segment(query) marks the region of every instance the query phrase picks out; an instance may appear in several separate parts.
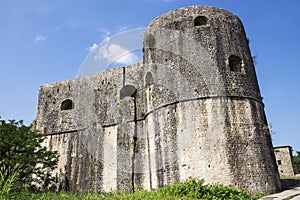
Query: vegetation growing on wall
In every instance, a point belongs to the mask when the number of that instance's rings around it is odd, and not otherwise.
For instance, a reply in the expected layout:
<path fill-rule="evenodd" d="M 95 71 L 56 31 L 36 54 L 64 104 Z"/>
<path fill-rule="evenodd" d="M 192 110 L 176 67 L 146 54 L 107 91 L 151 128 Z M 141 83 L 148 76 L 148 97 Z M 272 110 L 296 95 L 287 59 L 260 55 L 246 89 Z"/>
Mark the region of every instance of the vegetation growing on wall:
<path fill-rule="evenodd" d="M 154 35 L 153 35 L 150 33 L 146 35 L 144 39 L 145 44 L 151 48 L 154 47 L 155 42 L 155 38 Z"/>

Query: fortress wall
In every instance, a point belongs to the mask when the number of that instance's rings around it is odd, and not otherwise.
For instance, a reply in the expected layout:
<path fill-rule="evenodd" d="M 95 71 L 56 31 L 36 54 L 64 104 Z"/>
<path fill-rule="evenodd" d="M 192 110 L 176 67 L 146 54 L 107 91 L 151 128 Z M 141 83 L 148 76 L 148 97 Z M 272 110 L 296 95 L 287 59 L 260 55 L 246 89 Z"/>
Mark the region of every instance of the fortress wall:
<path fill-rule="evenodd" d="M 226 162 L 227 158 L 224 147 L 224 136 L 222 129 L 224 125 L 224 121 L 217 118 L 221 111 L 222 113 L 223 107 L 217 100 L 208 99 L 208 100 L 187 101 L 176 104 L 176 109 L 172 109 L 176 117 L 174 120 L 176 124 L 176 143 L 175 160 L 172 161 L 177 163 L 178 168 L 171 173 L 175 173 L 178 180 L 185 180 L 190 177 L 197 177 L 203 179 L 205 179 L 206 183 L 216 183 L 229 184 L 228 178 L 229 170 L 228 162 Z M 168 148 L 172 143 L 163 144 L 162 148 Z M 163 116 L 168 117 L 167 112 Z M 163 109 L 157 112 L 162 112 Z"/>
<path fill-rule="evenodd" d="M 119 92 L 123 86 L 123 72 L 121 67 L 113 70 L 106 71 L 92 75 L 86 76 L 65 81 L 42 85 L 39 94 L 39 100 L 37 112 L 38 123 L 37 128 L 47 134 L 66 131 L 84 129 L 95 123 L 99 123 L 103 125 L 117 124 L 118 116 L 115 115 L 118 108 L 117 104 L 119 101 Z M 67 110 L 61 110 L 61 103 L 67 99 L 71 99 L 75 109 Z"/>
<path fill-rule="evenodd" d="M 280 186 L 280 182 L 273 158 L 274 154 L 273 149 L 269 148 L 272 146 L 270 135 L 263 110 L 263 103 L 250 99 L 243 99 L 229 98 L 227 101 L 227 109 L 226 130 L 227 134 L 226 141 L 226 151 L 231 172 L 232 182 L 236 186 L 247 189 L 250 192 L 254 193 L 258 191 L 269 191 L 272 193 L 276 191 Z"/>
<path fill-rule="evenodd" d="M 69 189 L 74 190 L 80 189 L 85 190 L 108 190 L 117 188 L 117 154 L 114 154 L 117 148 L 117 134 L 119 140 L 122 140 L 122 132 L 118 132 L 116 127 L 112 126 L 122 120 L 117 111 L 121 109 L 119 105 L 119 92 L 123 86 L 122 69 L 113 69 L 108 72 L 92 75 L 55 83 L 43 85 L 40 90 L 39 97 L 39 104 L 37 114 L 37 129 L 47 136 L 45 144 L 51 150 L 58 151 L 61 157 L 59 161 L 58 168 L 52 173 L 59 176 L 60 183 Z M 66 99 L 71 99 L 75 108 L 68 110 L 61 110 L 61 104 Z M 108 127 L 103 129 L 103 125 Z M 113 153 L 115 157 L 110 157 Z"/>
<path fill-rule="evenodd" d="M 264 130 L 267 126 L 255 72 L 244 28 L 238 17 L 224 10 L 210 7 L 200 7 L 195 6 L 175 10 L 158 17 L 151 22 L 145 33 L 144 46 L 144 63 L 156 64 L 160 67 L 168 68 L 170 67 L 180 74 L 181 80 L 185 80 L 195 91 L 199 88 L 196 98 L 212 98 L 214 103 L 210 105 L 211 113 L 218 113 L 213 116 L 218 117 L 223 115 L 224 119 L 219 120 L 224 125 L 220 128 L 220 141 L 208 141 L 215 131 L 209 131 L 204 138 L 210 144 L 216 143 L 219 147 L 207 147 L 206 151 L 215 153 L 215 156 L 207 157 L 204 162 L 214 162 L 212 160 L 217 160 L 224 165 L 225 173 L 213 179 L 219 182 L 231 183 L 252 192 L 263 191 L 267 193 L 276 191 L 280 189 L 280 184 L 270 137 Z M 194 92 L 177 89 L 181 94 L 176 96 L 180 100 L 186 99 L 185 91 L 189 98 L 195 98 Z M 215 167 L 215 172 L 211 169 L 210 174 L 218 175 L 219 171 Z M 190 113 L 194 109 L 190 108 L 179 114 Z M 249 133 L 253 135 L 260 135 L 253 138 L 243 136 Z M 195 23 L 198 17 L 202 20 L 199 25 Z M 211 127 L 216 126 L 216 121 L 211 121 Z M 166 82 L 165 87 L 169 87 L 173 83 Z M 200 87 L 194 86 L 194 82 L 198 83 Z M 149 43 L 151 34 L 153 43 Z M 201 167 L 203 171 L 208 174 L 205 168 Z M 212 179 L 205 177 L 209 183 Z M 217 98 L 224 99 L 218 102 Z M 198 81 L 193 81 L 196 76 Z M 233 104 L 230 99 L 234 99 Z M 219 155 L 223 159 L 218 159 Z M 253 158 L 254 162 L 249 162 Z"/>
<path fill-rule="evenodd" d="M 117 190 L 117 164 L 118 160 L 117 155 L 118 150 L 117 143 L 117 126 L 113 126 L 105 128 L 104 127 L 104 131 L 103 152 L 103 177 L 98 180 L 102 180 L 103 186 L 103 191 Z"/>
<path fill-rule="evenodd" d="M 61 157 L 57 172 L 62 182 L 65 175 L 73 189 L 79 188 L 86 189 L 95 188 L 106 191 L 113 189 L 131 189 L 132 152 L 136 152 L 135 163 L 135 185 L 145 189 L 164 185 L 184 180 L 191 176 L 205 179 L 207 183 L 235 184 L 240 187 L 248 187 L 242 183 L 248 183 L 249 190 L 260 190 L 266 187 L 272 187 L 272 177 L 276 174 L 272 169 L 271 163 L 265 162 L 265 148 L 259 147 L 270 145 L 266 143 L 257 143 L 257 141 L 265 142 L 264 118 L 254 118 L 258 116 L 256 110 L 261 111 L 260 104 L 248 100 L 242 101 L 231 100 L 224 104 L 223 99 L 210 99 L 201 101 L 191 101 L 179 103 L 158 110 L 148 116 L 144 126 L 142 121 L 138 126 L 138 144 L 135 150 L 130 132 L 134 129 L 134 123 L 108 127 L 104 129 L 102 139 L 100 132 L 79 132 L 75 134 L 62 134 L 48 137 L 48 147 L 53 150 L 59 150 Z M 225 127 L 229 131 L 226 136 L 222 131 L 224 127 L 224 121 L 218 120 L 220 113 L 225 112 L 226 105 L 228 109 L 228 118 L 230 125 Z M 241 115 L 241 110 L 249 115 Z M 145 126 L 149 134 L 147 139 Z M 262 129 L 257 130 L 257 123 Z M 149 142 L 149 153 L 147 141 Z M 267 168 L 268 173 L 264 172 Z"/>
<path fill-rule="evenodd" d="M 102 172 L 103 168 L 102 163 L 102 156 L 101 145 L 97 146 L 98 149 L 93 151 L 94 146 L 93 146 L 92 142 L 100 140 L 101 135 L 91 135 L 91 133 L 83 132 L 74 132 L 74 133 L 54 135 L 52 136 L 47 136 L 44 144 L 48 149 L 59 152 L 60 158 L 57 169 L 52 172 L 54 176 L 58 177 L 60 186 L 67 190 L 75 190 L 79 188 L 83 190 L 88 190 L 92 191 L 94 189 L 101 190 L 102 185 L 101 180 Z"/>
<path fill-rule="evenodd" d="M 155 174 L 152 169 L 152 182 L 153 186 L 160 186 L 186 179 L 191 176 L 205 179 L 206 183 L 214 183 L 229 184 L 246 189 L 253 193 L 260 191 L 270 191 L 275 192 L 280 184 L 278 174 L 273 162 L 273 152 L 269 147 L 272 145 L 261 103 L 250 99 L 233 99 L 218 98 L 212 99 L 183 102 L 164 108 L 160 109 L 149 115 L 148 121 L 152 121 L 148 127 L 148 131 L 154 134 L 154 139 L 150 138 L 150 152 L 151 159 L 155 159 L 155 163 L 152 163 L 152 168 L 156 169 Z M 168 130 L 167 134 L 163 131 Z M 227 116 L 224 118 L 219 116 Z"/>
<path fill-rule="evenodd" d="M 72 190 L 107 191 L 114 189 L 133 191 L 138 188 L 149 189 L 184 180 L 191 176 L 205 179 L 205 183 L 233 184 L 252 193 L 271 193 L 280 190 L 280 183 L 270 136 L 267 131 L 267 125 L 254 68 L 243 26 L 236 16 L 224 10 L 208 7 L 193 6 L 172 11 L 153 20 L 145 32 L 144 47 L 144 61 L 136 64 L 66 81 L 43 85 L 40 89 L 37 116 L 37 128 L 48 137 L 44 144 L 51 150 L 58 150 L 61 156 L 58 168 L 54 173 L 58 175 L 62 185 Z M 73 107 L 69 109 L 61 109 L 66 99 L 71 100 Z M 201 18 L 200 25 L 195 25 L 197 16 Z"/>
<path fill-rule="evenodd" d="M 225 123 L 225 118 L 221 117 L 226 111 L 226 102 L 222 99 L 217 98 L 215 99 L 193 100 L 181 102 L 165 107 L 161 108 L 148 115 L 146 119 L 146 127 L 148 127 L 150 153 L 152 186 L 155 187 L 177 182 L 181 180 L 185 180 L 190 177 L 197 177 L 203 179 L 208 183 L 234 184 L 231 180 L 231 170 L 226 149 L 226 136 L 224 131 Z"/>

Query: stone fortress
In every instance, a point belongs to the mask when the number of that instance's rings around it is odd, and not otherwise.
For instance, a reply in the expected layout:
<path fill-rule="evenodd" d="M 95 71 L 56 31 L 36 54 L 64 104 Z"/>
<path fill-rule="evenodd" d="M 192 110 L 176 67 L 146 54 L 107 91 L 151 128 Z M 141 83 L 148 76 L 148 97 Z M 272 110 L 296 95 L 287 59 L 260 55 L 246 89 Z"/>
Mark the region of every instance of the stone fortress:
<path fill-rule="evenodd" d="M 45 144 L 49 149 L 58 151 L 60 155 L 59 167 L 52 173 L 59 178 L 59 184 L 69 190 L 106 191 L 117 189 L 132 191 L 138 189 L 151 189 L 185 180 L 191 177 L 197 177 L 210 184 L 228 184 L 245 189 L 252 193 L 273 193 L 281 190 L 281 185 L 258 83 L 244 28 L 238 17 L 225 10 L 206 6 L 192 6 L 171 11 L 154 19 L 147 28 L 144 35 L 143 50 L 143 61 L 132 65 L 60 82 L 42 85 L 40 89 L 37 113 L 37 127 L 47 138 Z"/>
<path fill-rule="evenodd" d="M 274 151 L 277 164 L 280 177 L 283 178 L 292 177 L 296 175 L 296 171 L 294 165 L 293 157 L 292 152 L 293 150 L 291 146 L 276 146 L 278 147 L 274 147 Z"/>

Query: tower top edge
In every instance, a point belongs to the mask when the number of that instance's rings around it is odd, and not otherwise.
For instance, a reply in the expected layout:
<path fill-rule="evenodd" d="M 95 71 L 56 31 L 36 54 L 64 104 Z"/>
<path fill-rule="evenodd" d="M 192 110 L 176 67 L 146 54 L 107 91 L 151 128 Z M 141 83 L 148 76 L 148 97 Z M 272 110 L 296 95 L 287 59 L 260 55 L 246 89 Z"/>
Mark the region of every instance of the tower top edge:
<path fill-rule="evenodd" d="M 204 16 L 212 18 L 220 18 L 225 20 L 226 21 L 230 20 L 230 21 L 234 20 L 242 24 L 242 23 L 239 17 L 233 13 L 222 8 L 220 8 L 209 6 L 203 6 L 196 5 L 192 6 L 189 6 L 175 9 L 165 13 L 159 16 L 152 20 L 148 26 L 148 28 L 156 27 L 161 26 L 159 22 L 164 21 L 172 20 L 176 20 L 184 18 L 192 17 L 194 18 L 198 16 Z"/>

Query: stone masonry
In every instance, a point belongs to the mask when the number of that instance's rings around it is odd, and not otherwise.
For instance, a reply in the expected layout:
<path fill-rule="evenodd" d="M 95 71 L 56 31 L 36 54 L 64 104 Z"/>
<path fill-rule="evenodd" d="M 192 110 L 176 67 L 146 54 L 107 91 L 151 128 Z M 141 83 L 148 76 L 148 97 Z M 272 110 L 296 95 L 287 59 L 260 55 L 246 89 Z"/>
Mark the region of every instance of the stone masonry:
<path fill-rule="evenodd" d="M 71 190 L 99 191 L 98 192 L 120 189 L 130 191 L 155 188 L 174 183 L 193 177 L 204 179 L 206 183 L 230 184 L 247 190 L 251 193 L 273 193 L 279 191 L 281 187 L 273 149 L 254 67 L 243 25 L 237 16 L 225 10 L 206 6 L 192 6 L 171 11 L 154 19 L 147 28 L 144 35 L 143 50 L 143 61 L 130 66 L 115 68 L 107 71 L 60 82 L 42 85 L 40 89 L 37 113 L 37 127 L 47 138 L 45 145 L 51 150 L 57 150 L 60 155 L 59 167 L 52 173 L 59 178 L 59 185 Z"/>
<path fill-rule="evenodd" d="M 279 173 L 281 178 L 288 177 L 293 177 L 295 174 L 294 165 L 293 163 L 292 148 L 291 146 L 281 146 L 279 147 L 274 147 L 274 150 L 277 164 Z"/>

